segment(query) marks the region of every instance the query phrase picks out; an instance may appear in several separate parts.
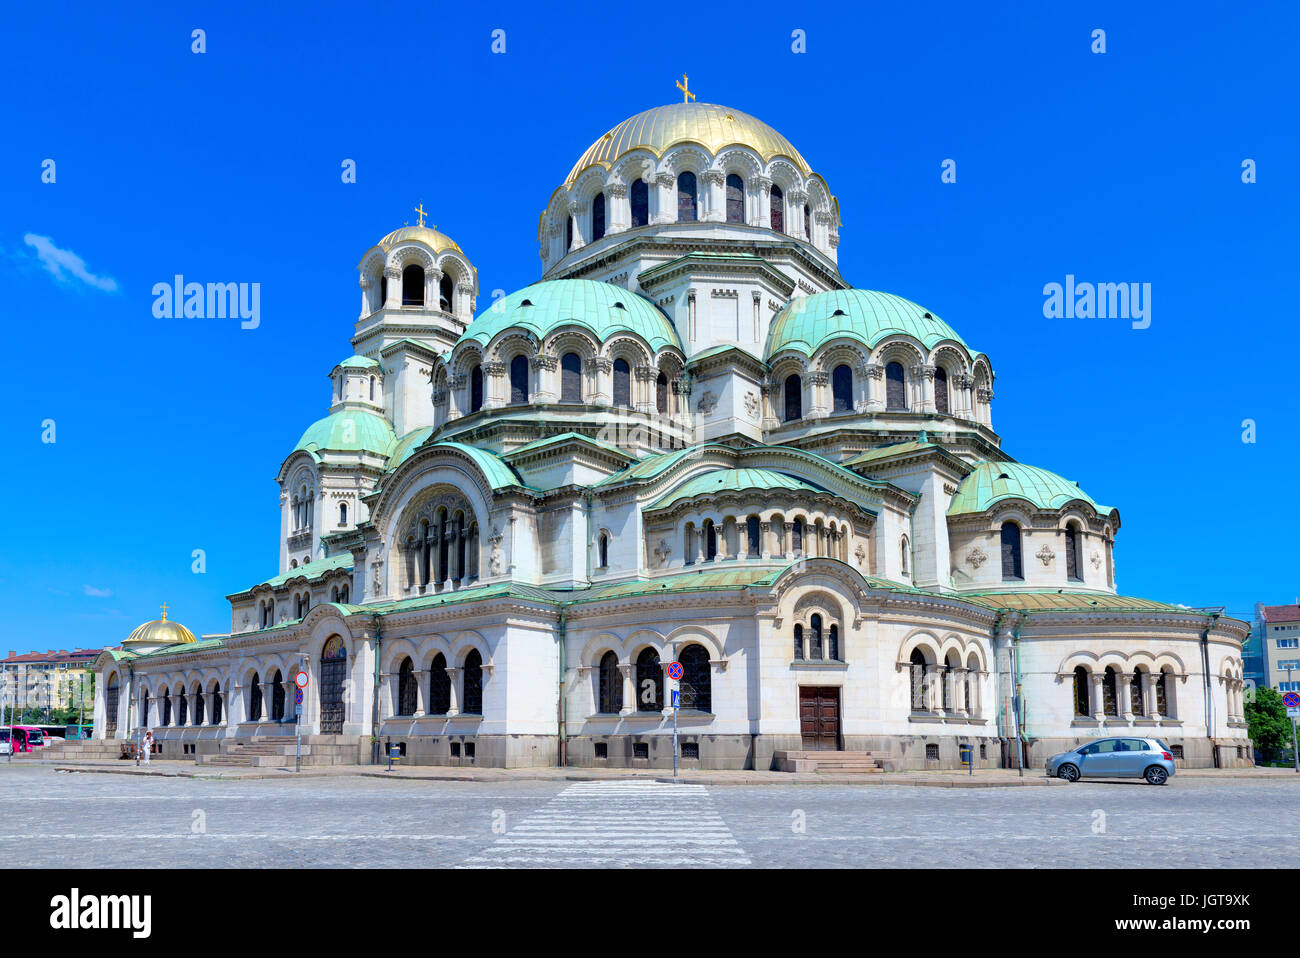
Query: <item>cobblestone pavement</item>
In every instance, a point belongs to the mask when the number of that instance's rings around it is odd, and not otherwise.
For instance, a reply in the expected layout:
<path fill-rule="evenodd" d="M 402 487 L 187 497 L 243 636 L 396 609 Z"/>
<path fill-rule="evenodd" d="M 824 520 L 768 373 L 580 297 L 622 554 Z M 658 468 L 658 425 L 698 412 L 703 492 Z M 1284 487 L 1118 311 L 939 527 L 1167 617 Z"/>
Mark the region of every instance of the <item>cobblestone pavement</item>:
<path fill-rule="evenodd" d="M 1138 783 L 1084 783 L 1058 788 L 925 789 L 905 786 L 714 786 L 603 782 L 429 782 L 346 776 L 292 780 L 218 780 L 54 772 L 53 768 L 0 764 L 0 857 L 8 866 L 81 867 L 428 867 L 595 866 L 756 867 L 1300 867 L 1300 782 L 1186 778 L 1162 788 Z"/>

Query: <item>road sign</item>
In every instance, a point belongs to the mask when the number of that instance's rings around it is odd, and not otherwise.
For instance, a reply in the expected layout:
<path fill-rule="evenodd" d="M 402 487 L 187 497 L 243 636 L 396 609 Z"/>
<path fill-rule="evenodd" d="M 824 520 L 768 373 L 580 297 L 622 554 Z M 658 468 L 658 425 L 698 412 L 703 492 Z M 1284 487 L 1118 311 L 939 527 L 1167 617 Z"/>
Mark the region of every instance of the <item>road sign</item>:
<path fill-rule="evenodd" d="M 295 704 L 301 705 L 303 698 L 303 693 L 301 688 L 295 690 Z"/>
<path fill-rule="evenodd" d="M 667 671 L 669 678 L 676 680 L 681 680 L 683 673 L 683 668 L 680 662 L 674 661 L 669 664 Z"/>
<path fill-rule="evenodd" d="M 1283 697 L 1283 703 L 1287 709 L 1296 709 L 1300 708 L 1300 693 L 1296 692 L 1286 692 Z"/>
<path fill-rule="evenodd" d="M 305 688 L 307 686 L 309 679 L 308 674 L 304 671 L 298 671 L 295 676 L 295 683 L 299 689 Z"/>
<path fill-rule="evenodd" d="M 303 707 L 300 701 L 295 706 L 295 716 L 301 716 L 303 712 Z"/>
<path fill-rule="evenodd" d="M 679 702 L 680 690 L 676 689 L 672 689 L 672 696 L 671 705 L 675 708 L 679 707 Z"/>

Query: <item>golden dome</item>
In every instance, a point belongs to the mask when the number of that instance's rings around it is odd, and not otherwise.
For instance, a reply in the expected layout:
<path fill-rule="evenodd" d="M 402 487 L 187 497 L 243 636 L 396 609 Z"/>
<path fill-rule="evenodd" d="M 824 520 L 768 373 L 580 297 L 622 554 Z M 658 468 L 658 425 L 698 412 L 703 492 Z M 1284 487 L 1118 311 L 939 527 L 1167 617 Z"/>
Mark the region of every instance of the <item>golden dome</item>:
<path fill-rule="evenodd" d="M 635 149 L 648 149 L 658 157 L 676 143 L 697 142 L 716 155 L 721 148 L 734 144 L 750 147 L 762 156 L 765 163 L 777 155 L 788 157 L 804 176 L 810 175 L 812 171 L 801 155 L 785 137 L 758 119 L 740 111 L 715 104 L 690 102 L 671 104 L 650 109 L 623 121 L 589 147 L 572 169 L 565 183 L 570 185 L 590 166 L 598 164 L 608 168 L 622 156 Z"/>
<path fill-rule="evenodd" d="M 162 618 L 145 623 L 137 627 L 123 643 L 124 647 L 129 649 L 134 645 L 164 646 L 193 643 L 198 641 L 191 631 L 180 623 L 167 620 L 165 608 Z"/>
<path fill-rule="evenodd" d="M 386 252 L 402 242 L 413 241 L 422 243 L 436 253 L 449 249 L 464 254 L 459 246 L 450 238 L 435 229 L 425 226 L 406 226 L 389 233 L 376 244 Z"/>

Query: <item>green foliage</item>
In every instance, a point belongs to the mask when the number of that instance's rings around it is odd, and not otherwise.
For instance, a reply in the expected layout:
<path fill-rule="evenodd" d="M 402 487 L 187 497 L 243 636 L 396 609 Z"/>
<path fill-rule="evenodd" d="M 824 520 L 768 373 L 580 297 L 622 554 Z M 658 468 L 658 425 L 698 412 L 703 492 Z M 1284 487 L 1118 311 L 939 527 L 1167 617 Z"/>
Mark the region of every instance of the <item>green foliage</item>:
<path fill-rule="evenodd" d="M 1250 737 L 1256 746 L 1266 755 L 1275 750 L 1292 747 L 1292 722 L 1287 717 L 1281 694 L 1274 689 L 1262 687 L 1256 689 L 1252 698 L 1245 702 L 1244 710 Z"/>

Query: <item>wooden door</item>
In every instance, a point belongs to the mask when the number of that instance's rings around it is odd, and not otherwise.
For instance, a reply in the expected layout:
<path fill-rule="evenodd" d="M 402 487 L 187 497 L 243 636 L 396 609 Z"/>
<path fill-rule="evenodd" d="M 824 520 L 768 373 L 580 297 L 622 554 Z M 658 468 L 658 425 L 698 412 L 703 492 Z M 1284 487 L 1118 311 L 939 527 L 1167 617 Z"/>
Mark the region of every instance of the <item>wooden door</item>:
<path fill-rule="evenodd" d="M 800 687 L 799 705 L 803 748 L 809 750 L 839 750 L 839 689 L 835 687 Z"/>

